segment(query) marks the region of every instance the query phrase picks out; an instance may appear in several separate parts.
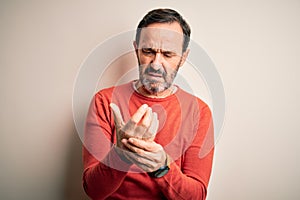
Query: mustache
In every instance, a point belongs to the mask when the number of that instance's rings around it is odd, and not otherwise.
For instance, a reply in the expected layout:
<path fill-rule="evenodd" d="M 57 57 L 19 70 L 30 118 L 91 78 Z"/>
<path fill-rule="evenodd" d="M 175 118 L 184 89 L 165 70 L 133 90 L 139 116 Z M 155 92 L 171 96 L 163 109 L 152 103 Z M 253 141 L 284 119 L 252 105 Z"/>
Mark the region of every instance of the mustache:
<path fill-rule="evenodd" d="M 147 67 L 145 70 L 145 74 L 153 73 L 156 74 L 160 75 L 165 76 L 166 74 L 164 70 L 160 68 L 156 70 L 151 66 Z"/>

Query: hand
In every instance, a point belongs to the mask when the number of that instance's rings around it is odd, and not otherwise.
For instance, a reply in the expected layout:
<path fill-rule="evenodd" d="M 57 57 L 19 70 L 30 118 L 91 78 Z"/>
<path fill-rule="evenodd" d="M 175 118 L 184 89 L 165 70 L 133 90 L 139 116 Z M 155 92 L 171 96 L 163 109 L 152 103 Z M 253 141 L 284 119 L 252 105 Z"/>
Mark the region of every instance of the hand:
<path fill-rule="evenodd" d="M 138 108 L 138 110 L 133 115 L 129 121 L 125 124 L 122 117 L 120 110 L 118 106 L 112 103 L 110 105 L 114 115 L 114 121 L 116 129 L 117 143 L 117 147 L 124 149 L 124 147 L 121 141 L 123 139 L 128 139 L 132 137 L 141 139 L 149 141 L 153 141 L 155 137 L 158 127 L 159 122 L 158 124 L 157 114 L 151 111 L 153 110 L 146 104 L 145 104 Z"/>
<path fill-rule="evenodd" d="M 134 138 L 130 138 L 128 139 L 122 139 L 122 143 L 126 148 L 130 150 L 130 152 L 124 152 L 123 156 L 127 157 L 125 158 L 135 164 L 145 171 L 148 172 L 152 172 L 167 164 L 167 155 L 162 146 L 152 140 L 145 140 Z"/>

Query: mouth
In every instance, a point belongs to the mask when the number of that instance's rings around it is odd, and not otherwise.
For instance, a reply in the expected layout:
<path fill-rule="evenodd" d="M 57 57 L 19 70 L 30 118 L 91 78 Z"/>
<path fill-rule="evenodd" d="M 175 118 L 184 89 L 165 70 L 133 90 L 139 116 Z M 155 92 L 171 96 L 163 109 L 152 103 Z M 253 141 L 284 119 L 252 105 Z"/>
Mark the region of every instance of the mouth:
<path fill-rule="evenodd" d="M 147 75 L 155 78 L 163 78 L 163 75 L 161 74 L 150 72 L 148 72 Z"/>

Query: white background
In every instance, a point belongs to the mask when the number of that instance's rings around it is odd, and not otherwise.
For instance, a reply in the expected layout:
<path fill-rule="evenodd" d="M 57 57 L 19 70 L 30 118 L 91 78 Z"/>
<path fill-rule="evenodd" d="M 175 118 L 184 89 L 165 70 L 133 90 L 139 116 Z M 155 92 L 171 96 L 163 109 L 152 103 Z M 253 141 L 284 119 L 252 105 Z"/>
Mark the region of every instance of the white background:
<path fill-rule="evenodd" d="M 192 39 L 202 46 L 213 60 L 222 78 L 226 96 L 226 119 L 222 134 L 217 144 L 212 177 L 210 182 L 208 200 L 300 199 L 300 147 L 298 143 L 300 139 L 299 112 L 300 93 L 298 77 L 300 73 L 300 29 L 299 25 L 300 13 L 300 2 L 296 0 L 239 1 L 235 0 L 219 1 L 190 1 L 159 0 L 145 1 L 138 0 L 118 1 L 114 0 L 108 1 L 7 1 L 0 1 L 0 106 L 0 157 L 0 200 L 60 200 L 67 199 L 78 200 L 87 199 L 81 188 L 81 142 L 75 130 L 72 115 L 72 96 L 73 84 L 80 66 L 91 50 L 112 35 L 135 28 L 146 12 L 156 7 L 170 7 L 176 9 L 185 17 L 192 27 Z"/>

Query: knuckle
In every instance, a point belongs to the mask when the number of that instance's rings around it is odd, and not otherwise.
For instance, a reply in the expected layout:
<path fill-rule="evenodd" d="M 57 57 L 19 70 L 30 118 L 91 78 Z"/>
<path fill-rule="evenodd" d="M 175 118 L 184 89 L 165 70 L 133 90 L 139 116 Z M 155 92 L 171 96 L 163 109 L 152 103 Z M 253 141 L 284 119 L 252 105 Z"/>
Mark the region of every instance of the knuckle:
<path fill-rule="evenodd" d="M 140 155 L 143 155 L 143 150 L 140 149 L 136 149 L 136 153 Z"/>
<path fill-rule="evenodd" d="M 148 128 L 149 126 L 149 121 L 145 120 L 144 119 L 140 125 L 141 126 L 145 128 Z"/>
<path fill-rule="evenodd" d="M 153 136 L 153 134 L 151 132 L 147 131 L 143 136 L 143 138 L 147 139 L 148 138 L 152 138 Z"/>
<path fill-rule="evenodd" d="M 135 130 L 136 134 L 136 136 L 139 136 L 144 134 L 146 128 L 142 126 L 137 126 Z"/>
<path fill-rule="evenodd" d="M 136 117 L 132 117 L 129 122 L 134 123 L 132 124 L 137 124 L 138 123 L 138 119 Z"/>
<path fill-rule="evenodd" d="M 132 129 L 136 126 L 137 122 L 133 119 L 130 119 L 125 126 L 127 129 Z"/>
<path fill-rule="evenodd" d="M 143 161 L 141 157 L 137 157 L 136 160 L 137 162 L 142 163 Z"/>
<path fill-rule="evenodd" d="M 124 138 L 128 138 L 127 139 L 134 136 L 134 133 L 131 131 L 126 131 L 128 132 L 124 132 Z"/>

